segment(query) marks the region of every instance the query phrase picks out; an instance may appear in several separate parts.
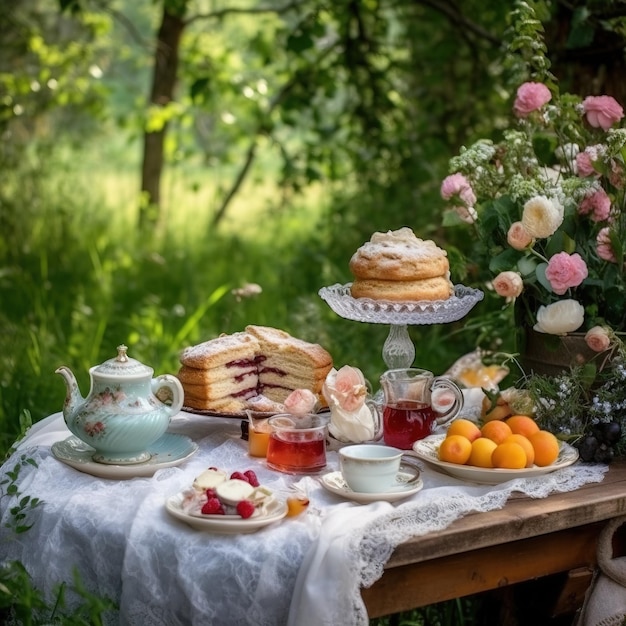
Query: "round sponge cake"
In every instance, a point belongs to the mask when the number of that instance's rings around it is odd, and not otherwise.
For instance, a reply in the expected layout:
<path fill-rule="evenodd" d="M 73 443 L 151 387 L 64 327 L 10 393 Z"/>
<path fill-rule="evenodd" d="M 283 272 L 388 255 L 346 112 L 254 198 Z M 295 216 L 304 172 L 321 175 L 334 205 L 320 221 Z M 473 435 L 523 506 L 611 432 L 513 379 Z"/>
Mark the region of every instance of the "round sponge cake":
<path fill-rule="evenodd" d="M 453 286 L 450 281 L 449 264 L 447 253 L 430 240 L 418 239 L 410 228 L 405 227 L 398 230 L 385 233 L 374 233 L 369 241 L 362 246 L 355 252 L 350 261 L 350 269 L 354 277 L 351 289 L 351 295 L 356 298 L 366 298 L 396 301 L 440 300 L 449 298 L 453 293 Z"/>

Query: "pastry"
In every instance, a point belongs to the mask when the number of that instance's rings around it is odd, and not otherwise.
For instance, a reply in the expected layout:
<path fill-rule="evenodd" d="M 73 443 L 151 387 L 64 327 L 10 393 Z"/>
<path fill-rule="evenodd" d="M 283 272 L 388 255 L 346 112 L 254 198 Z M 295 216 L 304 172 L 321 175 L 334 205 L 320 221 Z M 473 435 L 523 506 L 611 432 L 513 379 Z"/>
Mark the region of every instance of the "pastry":
<path fill-rule="evenodd" d="M 351 287 L 351 295 L 356 298 L 368 298 L 382 300 L 398 301 L 445 300 L 455 293 L 450 279 L 449 264 L 446 252 L 430 240 L 418 239 L 410 228 L 404 227 L 398 230 L 385 233 L 377 232 L 354 253 L 350 261 L 350 269 L 354 277 Z"/>

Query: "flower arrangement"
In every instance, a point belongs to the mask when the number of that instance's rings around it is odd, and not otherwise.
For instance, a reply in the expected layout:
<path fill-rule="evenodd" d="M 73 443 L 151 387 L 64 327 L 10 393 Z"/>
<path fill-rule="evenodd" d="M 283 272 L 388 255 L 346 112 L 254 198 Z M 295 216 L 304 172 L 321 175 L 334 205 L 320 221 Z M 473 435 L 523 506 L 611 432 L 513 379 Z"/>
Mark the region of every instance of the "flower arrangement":
<path fill-rule="evenodd" d="M 517 89 L 512 106 L 514 123 L 504 130 L 500 142 L 482 138 L 463 150 L 450 161 L 451 172 L 441 184 L 441 196 L 450 205 L 443 224 L 467 223 L 474 231 L 478 245 L 476 252 L 489 270 L 487 281 L 496 294 L 515 304 L 524 322 L 539 332 L 558 335 L 600 326 L 616 330 L 626 330 L 626 276 L 624 269 L 626 246 L 626 130 L 618 125 L 625 115 L 622 107 L 613 97 L 605 95 L 581 97 L 559 91 L 556 81 L 545 68 L 546 60 L 540 70 L 526 71 L 527 79 Z"/>
<path fill-rule="evenodd" d="M 580 331 L 596 357 L 587 363 L 575 363 L 559 376 L 529 374 L 518 384 L 532 395 L 536 419 L 545 427 L 578 447 L 584 461 L 608 462 L 615 455 L 626 455 L 626 347 L 618 335 L 626 329 L 626 129 L 620 126 L 625 115 L 622 107 L 611 95 L 578 95 L 560 92 L 556 79 L 550 72 L 540 24 L 528 3 L 516 2 L 506 64 L 519 66 L 518 79 L 511 94 L 511 122 L 500 133 L 500 140 L 479 139 L 450 160 L 450 173 L 441 184 L 441 195 L 449 207 L 444 216 L 444 226 L 469 227 L 474 231 L 473 248 L 467 254 L 485 284 L 515 310 L 516 324 L 545 334 L 547 345 L 554 345 L 558 336 Z"/>
<path fill-rule="evenodd" d="M 626 347 L 618 338 L 611 338 L 608 350 L 597 355 L 604 361 L 598 364 L 592 362 L 574 366 L 569 370 L 553 376 L 530 375 L 524 382 L 534 408 L 535 419 L 546 429 L 558 434 L 559 438 L 569 442 L 578 448 L 582 461 L 608 463 L 616 457 L 623 457 L 626 453 Z M 601 366 L 609 360 L 612 366 L 608 369 Z"/>

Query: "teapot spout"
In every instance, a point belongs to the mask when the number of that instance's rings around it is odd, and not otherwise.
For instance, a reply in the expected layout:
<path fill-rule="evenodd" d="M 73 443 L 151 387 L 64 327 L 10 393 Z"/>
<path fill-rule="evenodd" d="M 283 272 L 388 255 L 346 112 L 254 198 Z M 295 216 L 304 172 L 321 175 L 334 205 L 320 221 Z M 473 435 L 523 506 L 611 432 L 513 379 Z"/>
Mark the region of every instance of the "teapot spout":
<path fill-rule="evenodd" d="M 67 366 L 62 366 L 55 370 L 55 373 L 59 374 L 64 378 L 66 385 L 66 395 L 63 407 L 63 414 L 66 423 L 71 431 L 72 417 L 76 411 L 85 401 L 81 394 L 75 377 L 72 371 Z"/>

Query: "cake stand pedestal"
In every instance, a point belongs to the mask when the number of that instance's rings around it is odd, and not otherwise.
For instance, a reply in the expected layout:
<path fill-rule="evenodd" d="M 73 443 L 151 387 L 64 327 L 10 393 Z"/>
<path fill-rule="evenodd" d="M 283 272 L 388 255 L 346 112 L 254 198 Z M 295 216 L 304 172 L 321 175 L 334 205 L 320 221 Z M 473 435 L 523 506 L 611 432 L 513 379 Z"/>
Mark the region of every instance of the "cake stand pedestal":
<path fill-rule="evenodd" d="M 350 283 L 344 285 L 338 284 L 320 289 L 318 293 L 334 312 L 343 318 L 355 321 L 390 325 L 389 333 L 383 345 L 382 358 L 389 369 L 410 368 L 415 358 L 415 349 L 408 332 L 408 325 L 423 325 L 454 322 L 465 316 L 484 296 L 482 291 L 461 285 L 455 285 L 454 294 L 448 300 L 432 301 L 398 302 L 374 300 L 366 298 L 352 298 L 350 291 Z"/>

